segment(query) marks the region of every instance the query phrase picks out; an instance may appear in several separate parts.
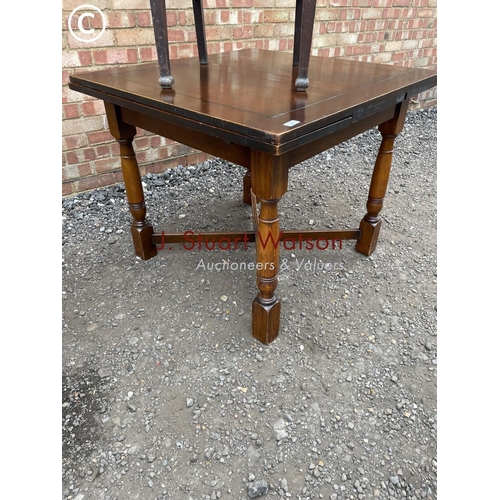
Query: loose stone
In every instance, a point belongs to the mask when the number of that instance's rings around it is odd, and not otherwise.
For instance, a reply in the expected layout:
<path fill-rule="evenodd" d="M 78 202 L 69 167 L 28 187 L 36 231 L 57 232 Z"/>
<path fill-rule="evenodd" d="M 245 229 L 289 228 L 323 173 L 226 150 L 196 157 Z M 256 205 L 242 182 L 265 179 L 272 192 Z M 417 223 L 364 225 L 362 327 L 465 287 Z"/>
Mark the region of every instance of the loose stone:
<path fill-rule="evenodd" d="M 267 481 L 263 480 L 259 480 L 252 483 L 248 484 L 247 491 L 248 496 L 251 498 L 256 498 L 267 494 L 269 490 Z"/>

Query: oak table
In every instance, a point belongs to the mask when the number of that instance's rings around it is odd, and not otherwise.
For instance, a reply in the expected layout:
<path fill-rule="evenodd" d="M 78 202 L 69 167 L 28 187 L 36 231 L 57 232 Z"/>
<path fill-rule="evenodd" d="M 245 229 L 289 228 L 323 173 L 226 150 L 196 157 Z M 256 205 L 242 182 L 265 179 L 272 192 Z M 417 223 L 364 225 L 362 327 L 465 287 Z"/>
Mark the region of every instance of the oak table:
<path fill-rule="evenodd" d="M 255 242 L 256 252 L 258 293 L 252 304 L 252 330 L 254 337 L 267 345 L 278 336 L 281 304 L 275 294 L 279 269 L 279 245 L 264 243 L 292 238 L 333 239 L 355 239 L 357 252 L 369 256 L 375 249 L 381 225 L 380 213 L 389 178 L 394 140 L 402 130 L 410 98 L 436 85 L 437 76 L 434 71 L 332 58 L 311 57 L 309 64 L 310 84 L 306 92 L 297 92 L 295 85 L 298 69 L 292 65 L 292 53 L 247 49 L 208 56 L 209 64 L 201 66 L 197 57 L 171 61 L 176 83 L 172 89 L 161 89 L 158 84 L 158 64 L 152 63 L 75 74 L 70 77 L 70 89 L 104 100 L 111 135 L 119 142 L 122 171 L 132 219 L 131 231 L 136 254 L 142 259 L 154 258 L 159 243 L 183 243 L 186 237 L 182 233 L 155 232 L 146 218 L 146 208 L 139 170 L 132 143 L 136 126 L 245 167 L 247 172 L 243 179 L 243 201 L 253 207 L 254 231 L 198 233 L 212 241 L 244 239 Z M 278 202 L 287 190 L 288 170 L 300 162 L 376 126 L 381 133 L 382 139 L 368 194 L 367 211 L 357 229 L 279 231 Z"/>

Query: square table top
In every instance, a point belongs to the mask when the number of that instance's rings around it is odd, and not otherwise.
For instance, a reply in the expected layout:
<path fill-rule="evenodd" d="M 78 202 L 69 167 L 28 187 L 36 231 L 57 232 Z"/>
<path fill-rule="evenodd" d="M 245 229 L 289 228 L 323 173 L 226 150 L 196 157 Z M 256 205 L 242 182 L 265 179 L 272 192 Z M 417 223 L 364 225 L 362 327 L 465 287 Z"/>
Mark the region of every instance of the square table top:
<path fill-rule="evenodd" d="M 310 56 L 309 75 L 310 84 L 306 92 L 298 92 L 294 84 L 298 67 L 292 68 L 292 53 L 254 49 L 243 50 L 210 55 L 208 65 L 200 65 L 197 57 L 171 60 L 171 69 L 175 82 L 172 90 L 163 90 L 158 83 L 159 71 L 157 63 L 149 63 L 74 74 L 70 78 L 70 88 L 125 107 L 138 105 L 164 120 L 181 120 L 183 125 L 203 126 L 206 132 L 241 144 L 244 139 L 277 147 L 325 128 L 332 130 L 346 126 L 411 97 L 436 85 L 437 75 L 435 71 L 342 59 Z"/>

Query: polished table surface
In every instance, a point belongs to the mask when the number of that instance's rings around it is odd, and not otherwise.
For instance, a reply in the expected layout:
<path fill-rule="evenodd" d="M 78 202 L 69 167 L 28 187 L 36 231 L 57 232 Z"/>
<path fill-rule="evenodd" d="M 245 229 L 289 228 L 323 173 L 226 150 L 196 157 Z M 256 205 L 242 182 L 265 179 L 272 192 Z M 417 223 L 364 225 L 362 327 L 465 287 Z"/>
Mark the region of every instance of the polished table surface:
<path fill-rule="evenodd" d="M 144 259 L 154 257 L 159 239 L 146 219 L 145 201 L 132 143 L 137 126 L 248 168 L 243 184 L 243 200 L 253 206 L 255 231 L 250 240 L 256 242 L 257 262 L 273 262 L 273 270 L 257 271 L 258 294 L 253 304 L 252 327 L 254 336 L 266 344 L 278 336 L 281 303 L 274 293 L 278 281 L 279 249 L 263 248 L 255 234 L 267 232 L 278 238 L 298 236 L 298 232 L 282 235 L 279 226 L 277 204 L 287 189 L 288 169 L 298 163 L 377 125 L 382 135 L 382 142 L 374 168 L 365 217 L 361 220 L 359 228 L 333 231 L 300 231 L 317 239 L 329 236 L 357 240 L 356 250 L 368 256 L 375 250 L 381 223 L 379 216 L 389 177 L 394 139 L 402 129 L 410 98 L 436 85 L 436 71 L 331 58 L 311 57 L 309 65 L 309 86 L 306 92 L 297 92 L 295 85 L 297 68 L 292 66 L 292 53 L 245 49 L 240 51 L 209 55 L 208 65 L 200 65 L 198 57 L 171 61 L 175 82 L 173 89 L 162 89 L 158 84 L 158 65 L 153 63 L 75 74 L 70 77 L 70 89 L 104 100 L 110 131 L 119 143 L 123 175 L 131 213 L 134 219 L 131 229 L 137 255 Z M 180 236 L 171 233 L 169 242 L 182 242 Z M 260 203 L 260 213 L 256 211 L 256 203 Z M 227 233 L 218 233 L 219 237 L 227 237 Z"/>
<path fill-rule="evenodd" d="M 292 55 L 288 53 L 253 49 L 239 51 L 210 55 L 208 66 L 201 66 L 196 57 L 171 61 L 176 81 L 173 91 L 162 91 L 158 84 L 158 69 L 155 63 L 92 72 L 71 76 L 72 88 L 100 98 L 115 97 L 134 101 L 182 118 L 199 121 L 203 126 L 203 131 L 237 143 L 274 154 L 278 154 L 318 136 L 322 132 L 331 133 L 325 128 L 343 120 L 342 127 L 397 103 L 435 85 L 437 75 L 432 71 L 330 58 L 311 57 L 309 70 L 310 86 L 304 94 L 295 90 L 292 72 Z M 299 121 L 295 126 L 285 125 L 291 121 Z"/>

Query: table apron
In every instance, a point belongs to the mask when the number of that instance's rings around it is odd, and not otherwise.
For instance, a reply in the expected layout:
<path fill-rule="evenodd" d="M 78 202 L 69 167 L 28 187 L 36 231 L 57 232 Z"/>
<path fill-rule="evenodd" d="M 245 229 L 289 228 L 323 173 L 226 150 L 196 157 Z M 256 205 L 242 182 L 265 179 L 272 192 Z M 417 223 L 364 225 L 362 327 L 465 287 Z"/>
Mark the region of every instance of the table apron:
<path fill-rule="evenodd" d="M 251 149 L 231 142 L 230 141 L 176 124 L 169 122 L 126 108 L 120 108 L 121 116 L 124 122 L 141 128 L 193 148 L 242 166 L 250 168 L 251 156 Z"/>
<path fill-rule="evenodd" d="M 126 108 L 121 108 L 122 121 L 184 144 L 188 146 L 247 168 L 251 166 L 251 148 L 239 145 L 230 141 L 172 123 Z M 339 130 L 328 133 L 322 129 L 308 134 L 306 143 L 280 154 L 289 168 L 341 143 L 348 139 L 375 127 L 393 118 L 395 114 L 397 105 L 394 105 L 351 124 L 350 119 L 343 120 L 338 124 Z M 331 130 L 333 126 L 324 127 Z"/>

